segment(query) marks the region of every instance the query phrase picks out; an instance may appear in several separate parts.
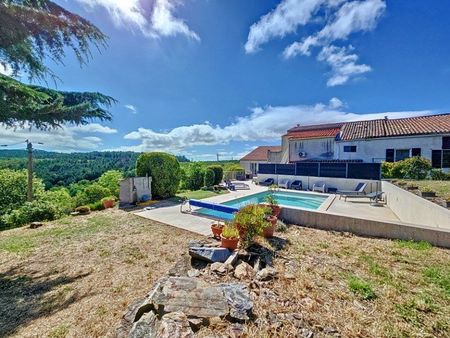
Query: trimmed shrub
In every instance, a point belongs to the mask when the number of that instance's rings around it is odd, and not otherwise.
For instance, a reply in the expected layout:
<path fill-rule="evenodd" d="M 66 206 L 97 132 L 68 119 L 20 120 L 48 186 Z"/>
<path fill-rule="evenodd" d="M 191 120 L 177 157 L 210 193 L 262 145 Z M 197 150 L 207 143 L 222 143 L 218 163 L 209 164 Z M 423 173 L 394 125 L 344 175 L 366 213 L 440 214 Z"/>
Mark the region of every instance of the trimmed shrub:
<path fill-rule="evenodd" d="M 138 176 L 144 176 L 149 175 L 152 179 L 152 195 L 157 198 L 167 198 L 175 195 L 179 187 L 181 175 L 180 166 L 176 157 L 167 153 L 159 152 L 153 152 L 151 153 L 144 153 L 139 156 L 136 163 L 136 172 Z"/>
<path fill-rule="evenodd" d="M 2 169 L 0 172 L 0 215 L 5 214 L 13 210 L 22 206 L 27 200 L 27 170 L 18 170 Z M 44 190 L 44 185 L 40 179 L 34 177 L 33 182 L 33 194 L 36 198 L 43 194 Z"/>
<path fill-rule="evenodd" d="M 223 178 L 223 175 L 224 171 L 222 166 L 218 165 L 212 165 L 207 168 L 213 170 L 214 174 L 214 184 L 212 185 L 217 185 L 221 183 Z"/>
<path fill-rule="evenodd" d="M 116 196 L 114 197 L 119 197 L 120 188 L 119 183 L 124 177 L 122 172 L 117 170 L 109 170 L 103 174 L 99 177 L 98 182 L 102 187 L 108 188 L 112 195 Z"/>
<path fill-rule="evenodd" d="M 448 174 L 439 169 L 432 169 L 430 172 L 430 176 L 432 180 L 450 180 L 450 174 Z"/>
<path fill-rule="evenodd" d="M 381 168 L 382 178 L 393 178 L 392 175 L 392 168 L 394 167 L 395 163 L 393 162 L 387 162 L 383 161 L 381 164 Z"/>
<path fill-rule="evenodd" d="M 208 169 L 205 171 L 204 178 L 204 186 L 207 187 L 212 187 L 215 183 L 215 173 L 212 169 Z"/>
<path fill-rule="evenodd" d="M 202 166 L 198 163 L 194 163 L 190 168 L 187 179 L 186 185 L 187 189 L 192 190 L 197 190 L 201 189 L 204 183 L 204 171 Z"/>
<path fill-rule="evenodd" d="M 426 178 L 428 174 L 432 167 L 430 161 L 424 157 L 414 156 L 415 157 L 408 158 L 402 161 L 404 166 L 404 177 L 409 179 L 422 180 Z"/>
<path fill-rule="evenodd" d="M 105 209 L 103 205 L 102 201 L 97 201 L 97 202 L 89 204 L 88 207 L 91 208 L 89 209 L 93 211 L 97 211 L 104 210 Z"/>
<path fill-rule="evenodd" d="M 48 203 L 52 205 L 56 208 L 57 214 L 57 218 L 63 217 L 63 216 L 68 214 L 74 209 L 75 205 L 75 201 L 70 195 L 67 189 L 63 188 L 57 189 L 45 192 L 40 198 L 39 200 Z"/>
<path fill-rule="evenodd" d="M 93 183 L 77 193 L 76 198 L 75 196 L 77 206 L 83 205 L 87 205 L 95 203 L 99 201 L 103 198 L 111 195 L 111 192 L 106 188 L 97 183 Z"/>

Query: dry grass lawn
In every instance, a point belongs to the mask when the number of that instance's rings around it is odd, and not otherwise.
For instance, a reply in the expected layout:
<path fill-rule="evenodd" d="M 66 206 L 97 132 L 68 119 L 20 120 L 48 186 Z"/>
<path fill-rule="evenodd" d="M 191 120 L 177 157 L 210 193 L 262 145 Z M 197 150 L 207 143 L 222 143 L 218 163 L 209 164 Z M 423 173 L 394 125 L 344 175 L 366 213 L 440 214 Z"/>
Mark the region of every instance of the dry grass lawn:
<path fill-rule="evenodd" d="M 280 255 L 293 262 L 295 279 L 281 278 L 274 282 L 272 290 L 279 298 L 276 302 L 271 300 L 256 302 L 256 313 L 263 317 L 269 313 L 300 313 L 305 323 L 317 333 L 315 336 L 328 336 L 323 332 L 334 328 L 342 337 L 450 337 L 450 251 L 432 246 L 425 242 L 408 242 L 366 238 L 306 228 L 292 227 L 281 237 L 286 237 L 290 243 Z M 252 335 L 269 337 L 273 336 L 286 337 L 294 337 L 296 330 L 288 321 L 278 330 L 251 328 Z M 281 271 L 287 271 L 286 260 L 276 259 L 276 266 Z"/>
<path fill-rule="evenodd" d="M 33 337 L 98 337 L 111 336 L 121 317 L 130 302 L 145 295 L 155 281 L 167 271 L 187 248 L 187 240 L 196 238 L 196 235 L 168 226 L 146 220 L 125 212 L 110 209 L 105 211 L 75 218 L 66 218 L 35 230 L 23 228 L 0 232 L 0 336 Z"/>

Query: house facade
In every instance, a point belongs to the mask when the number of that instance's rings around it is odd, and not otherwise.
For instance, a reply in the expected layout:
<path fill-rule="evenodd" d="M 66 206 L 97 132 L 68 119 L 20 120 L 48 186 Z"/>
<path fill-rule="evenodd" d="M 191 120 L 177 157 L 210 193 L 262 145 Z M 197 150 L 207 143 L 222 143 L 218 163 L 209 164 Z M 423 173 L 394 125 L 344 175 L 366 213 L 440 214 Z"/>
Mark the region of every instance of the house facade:
<path fill-rule="evenodd" d="M 264 163 L 294 163 L 302 161 L 350 161 L 376 163 L 383 161 L 393 162 L 414 156 L 423 156 L 431 161 L 433 168 L 439 168 L 445 171 L 450 171 L 450 114 L 441 114 L 408 118 L 394 119 L 386 118 L 382 119 L 317 125 L 296 126 L 288 130 L 286 134 L 282 136 L 282 145 L 278 151 L 274 148 L 270 150 Z"/>
<path fill-rule="evenodd" d="M 281 163 L 281 160 L 282 159 L 270 154 L 273 153 L 278 154 L 282 151 L 280 146 L 261 146 L 256 148 L 242 158 L 240 160 L 240 164 L 244 169 L 247 175 L 256 175 L 259 169 L 259 163 Z M 278 162 L 274 162 L 275 159 Z"/>

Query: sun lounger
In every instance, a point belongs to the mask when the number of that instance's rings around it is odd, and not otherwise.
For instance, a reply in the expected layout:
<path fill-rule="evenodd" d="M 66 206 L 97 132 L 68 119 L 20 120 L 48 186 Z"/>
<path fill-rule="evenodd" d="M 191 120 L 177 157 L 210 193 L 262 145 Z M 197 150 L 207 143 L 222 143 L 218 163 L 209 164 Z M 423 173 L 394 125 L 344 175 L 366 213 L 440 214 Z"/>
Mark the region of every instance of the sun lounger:
<path fill-rule="evenodd" d="M 234 186 L 234 190 L 250 190 L 250 186 L 248 184 L 240 182 L 232 182 L 231 185 Z"/>
<path fill-rule="evenodd" d="M 344 197 L 344 201 L 347 201 L 347 198 L 369 198 L 370 200 L 374 200 L 381 199 L 381 198 L 384 193 L 385 192 L 373 192 L 371 193 L 365 193 L 357 195 L 353 194 L 348 195 L 342 194 L 343 195 L 340 195 Z"/>
<path fill-rule="evenodd" d="M 358 183 L 354 190 L 347 190 L 349 191 L 342 190 L 338 190 L 337 193 L 338 194 L 340 195 L 340 198 L 345 195 L 346 196 L 350 196 L 365 195 L 364 190 L 367 185 L 366 183 L 361 182 L 359 183 Z"/>
<path fill-rule="evenodd" d="M 278 183 L 278 187 L 288 189 L 290 184 L 290 180 L 288 179 L 280 179 Z"/>
<path fill-rule="evenodd" d="M 269 186 L 274 184 L 274 179 L 272 178 L 267 178 L 267 179 L 261 182 L 259 182 L 260 185 L 265 186 Z"/>
<path fill-rule="evenodd" d="M 298 180 L 294 180 L 290 185 L 290 189 L 297 190 L 302 190 L 302 181 Z"/>

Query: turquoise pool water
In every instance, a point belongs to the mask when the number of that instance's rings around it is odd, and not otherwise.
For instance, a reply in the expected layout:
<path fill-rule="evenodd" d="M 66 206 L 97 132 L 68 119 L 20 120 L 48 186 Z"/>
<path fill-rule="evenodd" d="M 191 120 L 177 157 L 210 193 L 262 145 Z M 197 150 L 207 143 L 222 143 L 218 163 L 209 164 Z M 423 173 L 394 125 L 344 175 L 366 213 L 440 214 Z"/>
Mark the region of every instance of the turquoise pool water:
<path fill-rule="evenodd" d="M 327 198 L 327 196 L 315 195 L 313 194 L 297 193 L 285 191 L 277 191 L 272 193 L 280 206 L 285 206 L 298 207 L 306 209 L 318 209 Z M 266 197 L 270 192 L 266 191 L 221 203 L 228 206 L 239 208 L 249 204 L 256 204 L 264 202 Z M 201 208 L 195 212 L 197 213 L 218 219 L 229 220 L 233 219 L 233 215 L 226 213 L 209 209 Z"/>

